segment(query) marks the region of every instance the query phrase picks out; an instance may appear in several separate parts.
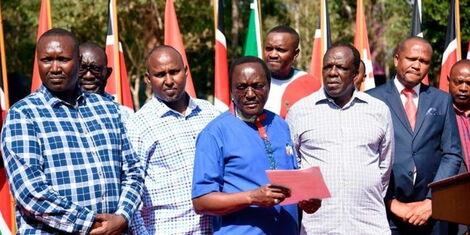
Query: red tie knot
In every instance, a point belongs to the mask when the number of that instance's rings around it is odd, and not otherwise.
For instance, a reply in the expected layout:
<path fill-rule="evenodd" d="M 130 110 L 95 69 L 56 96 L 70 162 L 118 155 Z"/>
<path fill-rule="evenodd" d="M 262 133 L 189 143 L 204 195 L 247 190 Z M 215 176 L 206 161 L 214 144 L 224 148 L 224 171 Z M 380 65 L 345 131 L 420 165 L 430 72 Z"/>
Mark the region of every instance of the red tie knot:
<path fill-rule="evenodd" d="M 408 98 L 412 98 L 415 93 L 416 92 L 412 89 L 406 88 L 402 90 L 402 93 Z"/>

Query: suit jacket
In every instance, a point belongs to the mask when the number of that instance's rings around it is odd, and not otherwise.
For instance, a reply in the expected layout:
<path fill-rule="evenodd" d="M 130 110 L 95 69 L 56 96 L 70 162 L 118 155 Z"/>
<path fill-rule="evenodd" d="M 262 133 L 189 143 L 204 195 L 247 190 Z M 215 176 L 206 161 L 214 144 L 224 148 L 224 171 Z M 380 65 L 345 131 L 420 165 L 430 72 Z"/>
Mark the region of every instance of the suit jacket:
<path fill-rule="evenodd" d="M 457 174 L 462 160 L 461 155 L 461 149 L 459 136 L 455 113 L 450 95 L 433 87 L 431 87 L 421 84 L 419 98 L 417 118 L 414 132 L 412 131 L 397 89 L 392 80 L 383 85 L 368 91 L 369 94 L 383 101 L 389 106 L 391 112 L 394 127 L 395 145 L 395 158 L 392 175 L 386 198 L 388 199 L 395 198 L 402 202 L 411 202 L 424 200 L 426 198 L 431 198 L 431 193 L 428 187 L 429 183 L 443 179 Z M 417 171 L 415 184 L 413 186 L 413 170 L 415 166 Z"/>

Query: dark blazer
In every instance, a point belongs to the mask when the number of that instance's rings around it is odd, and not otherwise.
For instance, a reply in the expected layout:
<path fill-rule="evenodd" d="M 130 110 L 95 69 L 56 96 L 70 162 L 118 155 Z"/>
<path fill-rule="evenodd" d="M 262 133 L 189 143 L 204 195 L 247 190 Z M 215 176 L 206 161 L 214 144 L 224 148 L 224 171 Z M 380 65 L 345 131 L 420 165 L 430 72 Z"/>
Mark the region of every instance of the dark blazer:
<path fill-rule="evenodd" d="M 402 202 L 411 202 L 424 200 L 426 198 L 431 198 L 431 193 L 428 187 L 429 183 L 449 177 L 457 174 L 459 170 L 462 160 L 461 155 L 461 148 L 457 124 L 451 98 L 449 94 L 432 87 L 421 84 L 419 96 L 418 111 L 414 132 L 412 131 L 397 89 L 392 80 L 387 83 L 366 92 L 381 100 L 387 104 L 391 111 L 394 129 L 395 145 L 395 158 L 390 183 L 387 194 L 386 199 L 395 198 Z M 417 174 L 415 183 L 413 186 L 413 170 L 416 166 Z"/>

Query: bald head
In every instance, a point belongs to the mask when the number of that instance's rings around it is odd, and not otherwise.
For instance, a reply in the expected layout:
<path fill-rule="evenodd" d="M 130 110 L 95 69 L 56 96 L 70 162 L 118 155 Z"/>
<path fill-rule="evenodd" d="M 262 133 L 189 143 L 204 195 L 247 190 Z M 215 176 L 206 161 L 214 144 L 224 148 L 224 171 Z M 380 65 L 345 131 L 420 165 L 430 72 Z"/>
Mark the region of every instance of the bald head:
<path fill-rule="evenodd" d="M 184 67 L 184 63 L 181 55 L 174 47 L 166 45 L 160 45 L 151 50 L 149 54 L 147 55 L 146 62 L 147 68 L 149 68 L 149 64 L 150 60 L 154 59 L 157 57 L 165 56 L 169 56 L 173 57 L 180 62 L 183 67 Z"/>
<path fill-rule="evenodd" d="M 452 96 L 454 105 L 461 111 L 470 111 L 470 60 L 466 60 L 461 60 L 454 64 L 452 67 L 448 78 L 449 82 L 449 91 Z"/>
<path fill-rule="evenodd" d="M 45 45 L 45 41 L 50 41 L 50 38 L 65 38 L 67 42 L 68 40 L 69 42 L 69 46 L 73 48 L 74 52 L 72 53 L 76 53 L 78 56 L 78 45 L 79 47 L 78 41 L 74 35 L 70 32 L 67 30 L 60 28 L 54 28 L 47 31 L 41 35 L 37 43 L 36 52 L 40 49 L 45 49 L 43 48 Z"/>
<path fill-rule="evenodd" d="M 430 43 L 428 41 L 421 37 L 415 36 L 411 36 L 413 37 L 408 37 L 408 38 L 400 42 L 397 47 L 395 53 L 398 54 L 402 53 L 405 50 L 411 46 L 416 44 L 420 44 L 428 48 L 431 52 L 432 55 L 432 47 Z"/>

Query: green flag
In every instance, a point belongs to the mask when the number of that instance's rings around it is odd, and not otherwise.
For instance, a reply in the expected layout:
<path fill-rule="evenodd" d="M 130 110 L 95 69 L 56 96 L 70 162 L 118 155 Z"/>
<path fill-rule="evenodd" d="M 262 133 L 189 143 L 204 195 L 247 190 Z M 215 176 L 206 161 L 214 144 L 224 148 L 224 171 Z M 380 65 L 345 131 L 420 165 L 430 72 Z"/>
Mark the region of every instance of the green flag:
<path fill-rule="evenodd" d="M 261 36 L 260 23 L 260 18 L 259 5 L 258 0 L 253 0 L 249 7 L 251 8 L 250 15 L 247 35 L 245 43 L 244 52 L 243 51 L 244 56 L 254 56 L 262 58 Z"/>

